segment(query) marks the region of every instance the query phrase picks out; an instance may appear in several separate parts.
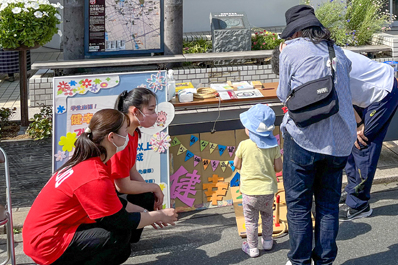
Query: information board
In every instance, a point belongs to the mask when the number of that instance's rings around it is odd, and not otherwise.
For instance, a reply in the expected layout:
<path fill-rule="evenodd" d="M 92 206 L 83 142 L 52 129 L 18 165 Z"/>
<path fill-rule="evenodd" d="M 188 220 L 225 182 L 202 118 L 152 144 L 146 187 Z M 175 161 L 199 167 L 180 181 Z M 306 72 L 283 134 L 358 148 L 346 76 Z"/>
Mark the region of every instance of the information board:
<path fill-rule="evenodd" d="M 54 94 L 53 149 L 53 172 L 63 165 L 72 155 L 74 151 L 74 144 L 77 138 L 88 126 L 93 115 L 98 111 L 105 108 L 114 108 L 115 102 L 118 95 L 125 90 L 129 91 L 137 87 L 146 87 L 157 94 L 157 106 L 158 120 L 152 128 L 141 128 L 142 136 L 138 143 L 136 164 L 138 171 L 147 182 L 159 184 L 165 196 L 165 202 L 164 207 L 169 207 L 169 151 L 168 147 L 171 140 L 168 134 L 168 126 L 174 117 L 174 106 L 167 101 L 167 83 L 165 70 L 157 72 L 150 72 L 88 75 L 84 76 L 66 76 L 54 78 Z"/>
<path fill-rule="evenodd" d="M 142 53 L 163 52 L 163 0 L 86 0 L 85 9 L 86 18 L 85 21 L 85 57 L 91 57 L 109 55 Z"/>

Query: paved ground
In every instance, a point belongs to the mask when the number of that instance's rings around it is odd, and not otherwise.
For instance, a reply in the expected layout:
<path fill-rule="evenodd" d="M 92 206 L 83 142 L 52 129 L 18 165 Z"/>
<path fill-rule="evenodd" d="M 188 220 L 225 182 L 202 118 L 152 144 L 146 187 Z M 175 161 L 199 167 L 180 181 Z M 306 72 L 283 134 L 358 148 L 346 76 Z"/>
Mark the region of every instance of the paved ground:
<path fill-rule="evenodd" d="M 288 235 L 277 239 L 273 250 L 267 253 L 261 252 L 261 256 L 255 259 L 251 259 L 239 249 L 243 240 L 238 236 L 233 208 L 229 207 L 220 208 L 181 214 L 177 226 L 157 231 L 151 228 L 147 228 L 140 242 L 132 246 L 134 251 L 126 264 L 236 264 L 285 264 L 288 250 Z M 335 264 L 354 265 L 383 265 L 398 264 L 398 224 L 397 220 L 398 210 L 398 141 L 385 142 L 377 170 L 374 188 L 372 194 L 371 205 L 374 210 L 372 217 L 351 222 L 341 223 L 338 240 L 339 254 Z M 35 187 L 44 186 L 50 174 L 37 171 L 36 185 L 26 185 L 24 181 L 24 173 L 17 167 L 11 170 L 13 179 L 12 189 L 18 189 L 18 197 L 13 197 L 13 205 L 18 206 L 13 209 L 15 227 L 21 227 L 34 197 L 33 193 L 37 194 L 39 190 Z M 15 82 L 8 82 L 5 75 L 0 75 L 0 107 L 19 107 L 19 84 L 18 75 Z M 16 242 L 17 264 L 34 264 L 31 259 L 23 254 L 21 234 L 15 235 Z M 57 51 L 42 48 L 32 52 L 32 61 L 42 61 L 57 55 Z M 5 235 L 0 235 L 0 263 L 6 255 Z M 38 110 L 29 108 L 30 117 Z M 19 113 L 12 119 L 19 120 Z"/>
<path fill-rule="evenodd" d="M 288 235 L 277 239 L 273 250 L 266 253 L 262 251 L 260 257 L 254 259 L 250 258 L 240 250 L 243 239 L 238 236 L 233 208 L 227 207 L 206 210 L 182 214 L 180 219 L 176 226 L 157 231 L 152 228 L 146 228 L 139 243 L 132 245 L 133 253 L 125 264 L 188 264 L 192 265 L 215 264 L 269 264 L 274 265 L 286 263 L 286 256 L 289 248 Z M 375 185 L 372 194 L 371 205 L 374 210 L 373 215 L 369 218 L 340 223 L 340 229 L 338 240 L 339 254 L 334 264 L 353 265 L 385 265 L 398 264 L 398 224 L 397 220 L 398 210 L 398 182 Z M 15 235 L 16 243 L 17 264 L 35 264 L 23 253 L 21 235 Z M 5 235 L 1 235 L 0 240 L 0 259 L 5 258 Z"/>

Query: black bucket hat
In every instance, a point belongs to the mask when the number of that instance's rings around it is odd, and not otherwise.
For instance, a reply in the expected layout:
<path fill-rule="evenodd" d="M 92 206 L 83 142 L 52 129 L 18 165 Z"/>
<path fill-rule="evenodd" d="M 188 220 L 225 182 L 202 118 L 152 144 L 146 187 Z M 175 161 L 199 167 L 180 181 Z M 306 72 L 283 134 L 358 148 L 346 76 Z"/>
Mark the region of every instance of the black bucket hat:
<path fill-rule="evenodd" d="M 286 22 L 286 26 L 282 33 L 280 34 L 280 38 L 285 39 L 291 37 L 294 33 L 304 29 L 312 26 L 316 26 L 323 27 L 319 20 L 316 18 L 314 10 L 311 6 L 307 5 L 297 5 L 287 10 L 285 14 Z"/>

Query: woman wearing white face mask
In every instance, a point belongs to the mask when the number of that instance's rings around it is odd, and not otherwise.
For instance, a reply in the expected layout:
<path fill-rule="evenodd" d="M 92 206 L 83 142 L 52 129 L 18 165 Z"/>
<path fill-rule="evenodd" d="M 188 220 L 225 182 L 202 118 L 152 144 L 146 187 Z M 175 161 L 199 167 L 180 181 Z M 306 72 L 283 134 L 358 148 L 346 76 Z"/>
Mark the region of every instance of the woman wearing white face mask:
<path fill-rule="evenodd" d="M 160 211 L 146 212 L 136 212 L 130 210 L 129 203 L 117 196 L 114 186 L 114 182 L 110 175 L 109 160 L 117 152 L 121 152 L 128 143 L 128 116 L 116 110 L 110 109 L 103 109 L 94 114 L 87 129 L 80 135 L 75 144 L 76 149 L 71 159 L 58 169 L 39 194 L 32 206 L 24 224 L 23 235 L 24 252 L 39 264 L 69 265 L 78 264 L 121 264 L 127 260 L 131 253 L 130 238 L 135 235 L 135 231 L 153 223 L 158 222 L 173 224 L 178 219 L 174 209 L 165 209 Z"/>
<path fill-rule="evenodd" d="M 146 183 L 143 178 L 136 169 L 136 164 L 138 140 L 141 136 L 140 127 L 148 128 L 153 126 L 157 120 L 156 105 L 156 95 L 150 90 L 146 88 L 135 88 L 129 92 L 125 91 L 120 94 L 115 104 L 116 109 L 126 114 L 130 119 L 130 125 L 128 128 L 128 134 L 129 142 L 126 148 L 122 151 L 116 154 L 111 160 L 111 176 L 115 181 L 115 185 L 118 192 L 123 194 L 127 194 L 127 200 L 135 206 L 135 211 L 154 210 L 158 210 L 162 209 L 163 199 L 164 196 L 158 184 L 154 183 Z M 131 242 L 138 242 L 141 236 L 142 230 L 136 230 L 136 234 L 131 237 Z M 160 222 L 157 226 L 163 226 Z M 153 226 L 156 228 L 155 223 Z"/>

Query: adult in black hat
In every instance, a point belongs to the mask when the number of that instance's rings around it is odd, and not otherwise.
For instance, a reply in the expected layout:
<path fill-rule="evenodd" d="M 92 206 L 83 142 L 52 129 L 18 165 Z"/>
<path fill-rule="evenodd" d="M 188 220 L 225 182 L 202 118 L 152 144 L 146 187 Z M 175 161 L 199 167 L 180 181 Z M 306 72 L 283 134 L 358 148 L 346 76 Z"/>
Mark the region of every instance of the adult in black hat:
<path fill-rule="evenodd" d="M 339 111 L 334 115 L 305 127 L 298 127 L 287 112 L 281 125 L 281 129 L 284 136 L 284 147 L 283 172 L 286 197 L 290 247 L 287 264 L 311 264 L 311 260 L 316 264 L 332 264 L 336 258 L 337 250 L 336 240 L 339 224 L 339 201 L 341 193 L 342 172 L 356 138 L 356 124 L 352 107 L 349 77 L 351 64 L 340 47 L 333 45 L 336 59 L 334 65 L 335 70 L 334 86 L 338 96 Z M 292 90 L 302 85 L 331 74 L 330 64 L 327 63 L 329 59 L 328 42 L 334 42 L 330 38 L 330 32 L 324 28 L 315 15 L 313 8 L 307 5 L 297 5 L 286 11 L 286 19 L 287 25 L 281 35 L 286 41 L 279 59 L 279 75 L 280 81 L 277 94 L 281 102 L 286 102 Z M 315 232 L 315 246 L 312 245 L 313 239 L 313 229 L 311 215 L 312 200 L 315 196 L 316 207 Z"/>

